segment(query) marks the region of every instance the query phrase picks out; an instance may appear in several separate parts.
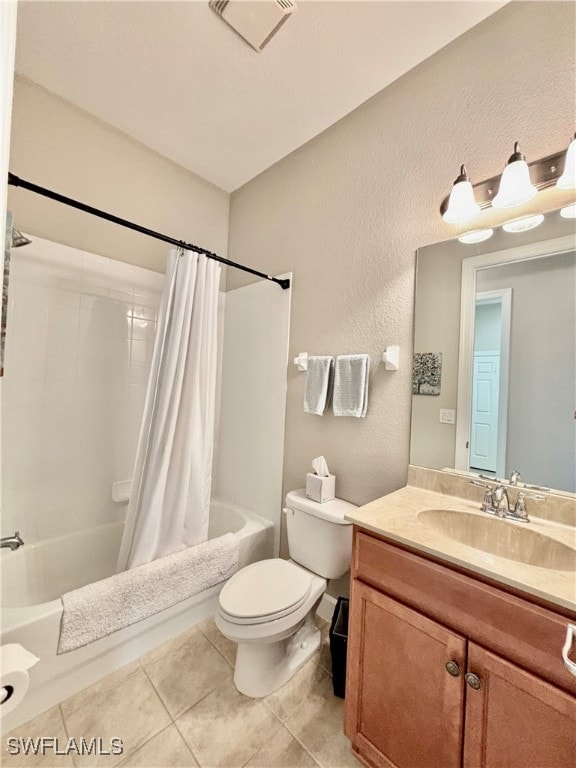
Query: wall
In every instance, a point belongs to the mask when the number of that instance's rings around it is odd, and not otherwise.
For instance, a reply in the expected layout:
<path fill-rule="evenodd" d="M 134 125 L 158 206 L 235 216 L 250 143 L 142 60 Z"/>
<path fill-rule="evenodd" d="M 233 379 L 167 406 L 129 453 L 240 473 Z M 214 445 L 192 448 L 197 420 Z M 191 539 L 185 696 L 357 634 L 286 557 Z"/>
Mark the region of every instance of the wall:
<path fill-rule="evenodd" d="M 475 181 L 499 174 L 516 138 L 528 157 L 543 157 L 567 145 L 574 127 L 575 93 L 574 6 L 570 3 L 511 3 L 368 101 L 338 123 L 234 193 L 231 200 L 229 255 L 234 260 L 250 259 L 251 265 L 273 274 L 292 269 L 294 275 L 289 359 L 301 351 L 318 354 L 368 352 L 373 358 L 367 418 L 360 420 L 303 414 L 304 376 L 289 365 L 284 475 L 284 490 L 301 487 L 312 458 L 323 453 L 337 476 L 337 495 L 358 505 L 404 485 L 407 474 L 410 422 L 410 369 L 415 251 L 419 246 L 454 236 L 454 230 L 443 223 L 437 209 L 464 161 Z M 388 343 L 401 345 L 401 369 L 388 373 L 377 360 Z M 230 288 L 246 281 L 240 274 L 228 275 Z"/>
<path fill-rule="evenodd" d="M 12 251 L 5 370 L 2 388 L 3 459 L 2 474 L 3 498 L 2 535 L 11 535 L 18 529 L 27 544 L 122 519 L 126 507 L 111 500 L 111 483 L 131 478 L 153 348 L 156 319 L 163 279 L 158 273 L 36 238 L 32 244 Z"/>
<path fill-rule="evenodd" d="M 25 78 L 18 76 L 15 83 L 10 162 L 10 170 L 22 178 L 149 228 L 198 245 L 226 256 L 227 244 L 229 198 L 228 194 Z M 8 207 L 13 211 L 15 227 L 28 233 L 125 262 L 164 272 L 168 245 L 93 217 L 18 188 L 10 187 Z"/>
<path fill-rule="evenodd" d="M 512 289 L 512 311 L 510 351 L 510 368 L 506 462 L 506 475 L 515 469 L 520 470 L 525 481 L 541 483 L 549 487 L 576 492 L 576 432 L 574 418 L 574 384 L 576 380 L 576 260 L 574 250 L 566 253 L 478 271 L 477 291 L 488 291 L 508 287 Z"/>
<path fill-rule="evenodd" d="M 275 523 L 276 551 L 279 545 L 280 518 L 282 505 L 282 476 L 286 391 L 286 375 L 291 292 L 267 280 L 226 292 L 222 353 L 220 415 L 215 446 L 213 489 L 216 494 Z"/>

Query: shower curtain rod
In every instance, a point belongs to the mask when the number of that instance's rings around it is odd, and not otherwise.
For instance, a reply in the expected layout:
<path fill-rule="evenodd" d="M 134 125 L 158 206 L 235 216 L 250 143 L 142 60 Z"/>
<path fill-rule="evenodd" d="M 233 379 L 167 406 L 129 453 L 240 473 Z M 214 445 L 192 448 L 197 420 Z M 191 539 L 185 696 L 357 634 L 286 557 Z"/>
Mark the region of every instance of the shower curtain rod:
<path fill-rule="evenodd" d="M 290 288 L 290 280 L 271 276 L 244 265 L 239 264 L 193 244 L 187 243 L 157 232 L 80 202 L 22 179 L 9 172 L 8 177 L 8 184 L 13 186 L 20 187 L 69 206 L 148 236 L 205 256 L 228 266 L 238 269 L 279 284 L 284 289 Z"/>

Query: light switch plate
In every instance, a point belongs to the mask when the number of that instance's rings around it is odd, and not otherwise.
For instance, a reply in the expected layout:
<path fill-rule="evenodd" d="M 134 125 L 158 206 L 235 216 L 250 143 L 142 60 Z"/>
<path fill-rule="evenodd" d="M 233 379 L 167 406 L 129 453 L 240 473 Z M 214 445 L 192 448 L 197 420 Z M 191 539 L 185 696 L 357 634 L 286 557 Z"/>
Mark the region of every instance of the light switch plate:
<path fill-rule="evenodd" d="M 447 424 L 455 424 L 455 410 L 451 409 L 440 409 L 439 414 L 439 419 L 440 423 Z"/>

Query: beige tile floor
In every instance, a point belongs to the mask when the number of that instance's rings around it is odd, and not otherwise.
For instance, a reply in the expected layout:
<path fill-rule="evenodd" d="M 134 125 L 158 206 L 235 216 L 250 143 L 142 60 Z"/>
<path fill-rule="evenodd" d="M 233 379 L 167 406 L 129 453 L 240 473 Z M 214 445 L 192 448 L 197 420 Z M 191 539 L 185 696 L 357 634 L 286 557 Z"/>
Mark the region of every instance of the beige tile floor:
<path fill-rule="evenodd" d="M 333 696 L 330 672 L 330 658 L 326 624 L 322 624 L 323 642 L 320 652 L 282 688 L 264 699 L 250 699 L 238 693 L 233 684 L 235 645 L 221 635 L 212 619 L 180 635 L 12 732 L 3 739 L 1 766 L 52 766 L 71 767 L 90 766 L 128 768 L 182 768 L 198 766 L 209 768 L 351 768 L 359 766 L 342 731 L 343 701 Z M 106 745 L 112 736 L 123 739 L 124 751 L 120 756 L 57 756 L 50 752 L 43 756 L 9 756 L 5 748 L 8 737 L 34 737 L 57 736 L 63 745 L 71 738 L 101 737 Z"/>

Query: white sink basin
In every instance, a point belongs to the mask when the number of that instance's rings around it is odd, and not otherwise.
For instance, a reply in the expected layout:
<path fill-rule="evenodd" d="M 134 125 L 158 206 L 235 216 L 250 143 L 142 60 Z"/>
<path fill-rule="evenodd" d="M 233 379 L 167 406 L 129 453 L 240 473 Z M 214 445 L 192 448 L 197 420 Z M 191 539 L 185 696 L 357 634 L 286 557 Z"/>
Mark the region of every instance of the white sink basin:
<path fill-rule="evenodd" d="M 486 515 L 481 516 L 455 510 L 429 509 L 418 513 L 419 521 L 455 541 L 485 552 L 514 561 L 548 569 L 564 571 L 576 571 L 576 550 L 545 535 L 520 525 Z"/>

